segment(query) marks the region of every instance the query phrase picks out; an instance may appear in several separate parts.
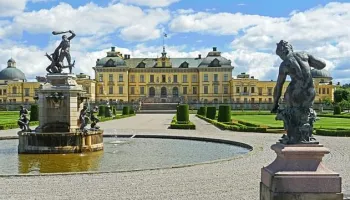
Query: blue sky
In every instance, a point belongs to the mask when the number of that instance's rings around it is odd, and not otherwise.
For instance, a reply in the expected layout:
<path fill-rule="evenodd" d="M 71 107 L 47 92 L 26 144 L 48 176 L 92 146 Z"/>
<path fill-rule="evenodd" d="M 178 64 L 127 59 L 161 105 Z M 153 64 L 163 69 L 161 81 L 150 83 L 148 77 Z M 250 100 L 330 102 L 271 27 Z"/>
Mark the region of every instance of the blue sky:
<path fill-rule="evenodd" d="M 280 60 L 274 55 L 275 43 L 284 38 L 293 44 L 295 50 L 304 50 L 322 58 L 326 61 L 327 67 L 336 81 L 344 83 L 350 82 L 350 70 L 348 70 L 350 54 L 350 39 L 348 27 L 344 29 L 343 24 L 350 24 L 349 17 L 350 4 L 345 1 L 330 2 L 325 0 L 311 1 L 243 0 L 239 1 L 229 0 L 204 0 L 200 1 L 180 0 L 96 0 L 92 1 L 78 0 L 65 1 L 51 0 L 0 0 L 0 50 L 0 68 L 4 68 L 9 57 L 13 57 L 17 61 L 18 67 L 26 73 L 29 78 L 44 74 L 43 70 L 48 63 L 43 54 L 54 50 L 61 37 L 51 35 L 52 30 L 74 30 L 78 35 L 72 42 L 72 57 L 77 60 L 77 72 L 83 72 L 93 75 L 92 68 L 96 59 L 104 56 L 106 51 L 112 46 L 116 46 L 117 50 L 135 57 L 156 56 L 160 54 L 162 43 L 162 33 L 167 32 L 166 44 L 169 57 L 195 56 L 200 53 L 204 56 L 215 45 L 226 57 L 231 60 L 235 68 L 233 75 L 243 72 L 247 72 L 263 80 L 275 79 Z"/>

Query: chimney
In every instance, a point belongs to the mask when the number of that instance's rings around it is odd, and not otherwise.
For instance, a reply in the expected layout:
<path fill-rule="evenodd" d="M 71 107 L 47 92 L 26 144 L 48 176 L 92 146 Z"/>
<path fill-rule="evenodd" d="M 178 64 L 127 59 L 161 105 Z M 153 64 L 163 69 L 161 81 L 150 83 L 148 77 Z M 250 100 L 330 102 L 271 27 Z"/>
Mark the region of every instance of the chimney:
<path fill-rule="evenodd" d="M 128 55 L 126 54 L 124 54 L 124 60 L 128 59 Z"/>
<path fill-rule="evenodd" d="M 201 54 L 198 54 L 198 58 L 201 59 Z"/>
<path fill-rule="evenodd" d="M 114 52 L 115 52 L 115 47 L 111 47 L 111 51 Z"/>
<path fill-rule="evenodd" d="M 254 79 L 254 76 L 251 76 L 251 79 Z"/>
<path fill-rule="evenodd" d="M 130 54 L 128 54 L 128 59 L 130 59 Z"/>
<path fill-rule="evenodd" d="M 216 52 L 217 51 L 217 47 L 213 47 L 213 51 Z"/>

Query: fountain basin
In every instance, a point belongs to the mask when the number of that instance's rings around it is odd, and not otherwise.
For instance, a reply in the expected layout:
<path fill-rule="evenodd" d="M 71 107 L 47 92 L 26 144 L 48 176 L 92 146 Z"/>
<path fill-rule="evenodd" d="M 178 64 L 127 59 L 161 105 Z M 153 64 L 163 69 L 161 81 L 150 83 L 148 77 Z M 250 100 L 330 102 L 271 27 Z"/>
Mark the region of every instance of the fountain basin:
<path fill-rule="evenodd" d="M 43 133 L 31 132 L 19 131 L 18 134 L 19 138 L 18 151 L 19 154 L 23 154 L 27 153 L 32 154 L 42 154 L 46 153 L 57 154 L 76 153 L 89 152 L 93 152 L 103 150 L 103 130 L 89 130 L 85 133 L 79 132 L 74 133 L 66 132 L 61 132 Z"/>

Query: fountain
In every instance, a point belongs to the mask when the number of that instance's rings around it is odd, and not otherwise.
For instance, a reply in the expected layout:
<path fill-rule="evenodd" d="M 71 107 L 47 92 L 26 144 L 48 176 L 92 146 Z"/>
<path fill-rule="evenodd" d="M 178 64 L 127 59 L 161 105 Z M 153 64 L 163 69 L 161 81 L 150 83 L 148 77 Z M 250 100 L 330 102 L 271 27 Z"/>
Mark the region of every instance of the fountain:
<path fill-rule="evenodd" d="M 46 75 L 47 81 L 37 90 L 37 98 L 39 106 L 39 126 L 33 131 L 27 128 L 18 132 L 19 139 L 18 154 L 27 153 L 32 153 L 36 154 L 43 153 L 73 153 L 90 152 L 103 150 L 103 131 L 96 127 L 89 129 L 85 128 L 87 124 L 85 118 L 88 113 L 83 107 L 86 100 L 85 93 L 82 86 L 76 83 L 77 77 L 71 72 L 71 68 L 75 65 L 70 63 L 69 47 L 70 40 L 76 35 L 71 31 L 66 31 L 73 34 L 68 38 L 64 35 L 61 43 L 52 55 L 51 64 L 46 70 L 50 73 Z M 70 73 L 62 73 L 62 68 L 70 68 Z M 68 66 L 63 66 L 63 59 L 66 57 L 68 61 Z M 83 117 L 80 109 L 84 113 Z"/>

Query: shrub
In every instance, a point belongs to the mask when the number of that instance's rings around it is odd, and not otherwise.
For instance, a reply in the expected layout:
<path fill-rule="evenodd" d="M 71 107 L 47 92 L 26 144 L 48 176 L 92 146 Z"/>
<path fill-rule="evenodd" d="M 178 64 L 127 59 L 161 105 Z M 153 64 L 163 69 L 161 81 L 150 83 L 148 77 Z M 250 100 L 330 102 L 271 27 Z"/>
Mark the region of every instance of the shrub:
<path fill-rule="evenodd" d="M 123 108 L 122 115 L 128 115 L 130 112 L 130 107 L 128 106 L 124 106 Z"/>
<path fill-rule="evenodd" d="M 112 106 L 113 115 L 116 115 L 116 107 L 114 106 Z"/>
<path fill-rule="evenodd" d="M 178 106 L 177 111 L 177 121 L 181 123 L 185 123 L 189 122 L 189 106 L 186 104 L 182 104 Z"/>
<path fill-rule="evenodd" d="M 221 105 L 219 106 L 218 121 L 221 122 L 230 122 L 231 120 L 231 107 L 228 105 Z"/>
<path fill-rule="evenodd" d="M 109 110 L 113 108 L 111 107 L 109 107 L 105 106 L 104 115 L 106 117 L 112 117 L 112 110 Z"/>
<path fill-rule="evenodd" d="M 135 109 L 134 111 L 133 107 L 130 107 L 129 114 L 135 114 Z"/>
<path fill-rule="evenodd" d="M 316 129 L 316 135 L 331 136 L 338 136 L 349 137 L 350 135 L 350 129 L 343 129 L 345 130 L 337 129 Z"/>
<path fill-rule="evenodd" d="M 216 107 L 207 107 L 206 117 L 210 119 L 215 119 L 216 115 Z"/>
<path fill-rule="evenodd" d="M 341 107 L 339 105 L 335 105 L 334 108 L 334 112 L 333 113 L 334 115 L 339 114 L 341 114 Z"/>
<path fill-rule="evenodd" d="M 100 105 L 99 108 L 98 116 L 105 116 L 105 112 L 106 106 L 104 105 Z"/>
<path fill-rule="evenodd" d="M 30 114 L 30 121 L 38 121 L 39 119 L 39 112 L 38 114 L 39 110 L 38 105 L 31 105 Z"/>
<path fill-rule="evenodd" d="M 202 108 L 201 106 L 197 112 L 197 114 L 204 116 L 206 116 L 207 108 L 208 107 L 203 106 Z"/>

